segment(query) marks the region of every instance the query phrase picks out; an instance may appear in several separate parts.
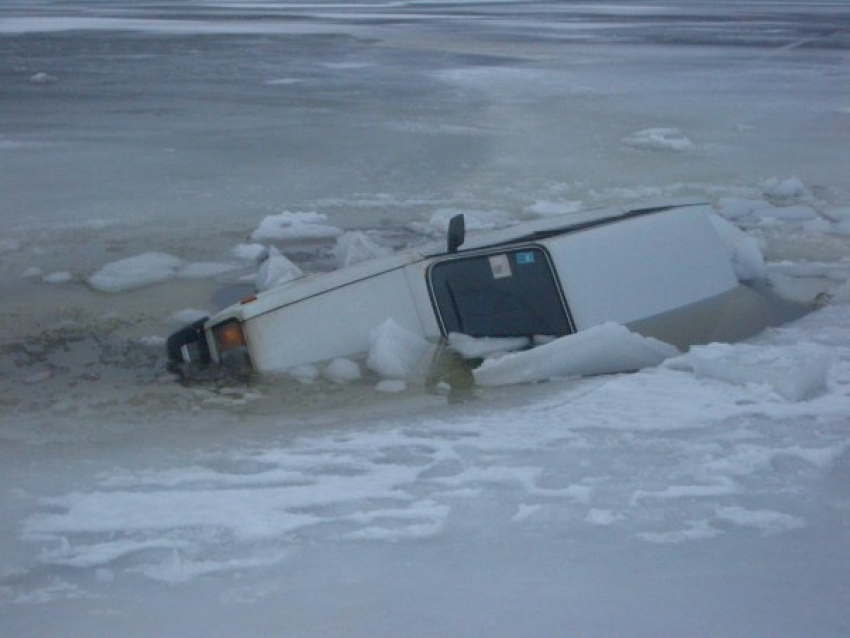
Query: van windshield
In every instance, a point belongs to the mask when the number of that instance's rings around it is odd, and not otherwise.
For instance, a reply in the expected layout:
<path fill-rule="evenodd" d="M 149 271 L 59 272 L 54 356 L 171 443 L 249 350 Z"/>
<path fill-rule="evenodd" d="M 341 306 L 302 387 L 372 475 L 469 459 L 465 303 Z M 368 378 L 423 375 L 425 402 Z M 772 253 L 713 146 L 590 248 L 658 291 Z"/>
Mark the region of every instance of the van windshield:
<path fill-rule="evenodd" d="M 547 335 L 560 336 L 574 332 L 565 303 L 546 252 L 540 247 L 524 247 L 481 255 L 455 257 L 434 264 L 429 270 L 429 285 L 443 334 L 458 332 L 477 337 L 501 337 Z"/>

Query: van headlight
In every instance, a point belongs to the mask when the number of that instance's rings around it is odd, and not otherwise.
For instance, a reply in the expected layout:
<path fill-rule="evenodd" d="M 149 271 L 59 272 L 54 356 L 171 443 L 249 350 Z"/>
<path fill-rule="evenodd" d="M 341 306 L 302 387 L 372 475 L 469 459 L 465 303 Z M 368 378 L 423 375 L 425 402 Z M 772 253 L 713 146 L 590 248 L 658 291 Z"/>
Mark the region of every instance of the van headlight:
<path fill-rule="evenodd" d="M 244 367 L 251 368 L 247 344 L 241 322 L 236 319 L 232 319 L 212 327 L 212 333 L 219 359 L 222 363 L 228 366 Z"/>

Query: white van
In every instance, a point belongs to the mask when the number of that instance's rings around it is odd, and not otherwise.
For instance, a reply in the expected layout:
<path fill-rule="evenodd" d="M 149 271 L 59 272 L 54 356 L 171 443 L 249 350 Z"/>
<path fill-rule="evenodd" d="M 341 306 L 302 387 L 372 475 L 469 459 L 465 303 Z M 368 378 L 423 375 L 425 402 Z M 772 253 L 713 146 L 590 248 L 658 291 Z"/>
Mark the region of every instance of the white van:
<path fill-rule="evenodd" d="M 282 371 L 305 364 L 367 352 L 370 332 L 390 318 L 408 330 L 435 341 L 454 332 L 480 337 L 563 336 L 613 320 L 653 336 L 653 320 L 661 327 L 670 313 L 724 294 L 739 286 L 728 253 L 709 219 L 710 207 L 701 202 L 625 209 L 596 210 L 519 224 L 506 229 L 464 237 L 462 215 L 452 220 L 447 245 L 407 251 L 330 273 L 305 277 L 247 299 L 173 334 L 168 341 L 169 359 L 174 363 L 234 363 L 262 373 Z"/>

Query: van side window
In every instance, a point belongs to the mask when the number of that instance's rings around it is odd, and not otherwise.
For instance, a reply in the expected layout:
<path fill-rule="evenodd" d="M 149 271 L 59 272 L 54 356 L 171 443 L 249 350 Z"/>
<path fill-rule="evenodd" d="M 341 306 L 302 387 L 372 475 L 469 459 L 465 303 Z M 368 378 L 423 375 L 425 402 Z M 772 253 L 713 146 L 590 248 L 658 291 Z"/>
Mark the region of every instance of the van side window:
<path fill-rule="evenodd" d="M 498 337 L 569 334 L 573 332 L 564 301 L 547 255 L 542 248 L 528 247 L 466 257 L 458 257 L 435 263 L 429 270 L 429 285 L 443 333 L 458 332 L 477 337 Z"/>

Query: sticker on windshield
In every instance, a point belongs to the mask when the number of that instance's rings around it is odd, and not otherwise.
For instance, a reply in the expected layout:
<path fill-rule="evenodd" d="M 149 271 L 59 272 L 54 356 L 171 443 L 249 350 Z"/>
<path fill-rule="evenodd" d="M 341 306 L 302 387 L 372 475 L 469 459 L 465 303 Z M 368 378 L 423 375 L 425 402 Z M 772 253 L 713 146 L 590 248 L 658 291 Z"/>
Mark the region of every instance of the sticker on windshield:
<path fill-rule="evenodd" d="M 507 254 L 502 254 L 489 257 L 489 261 L 494 279 L 498 279 L 511 277 L 512 273 Z"/>
<path fill-rule="evenodd" d="M 516 259 L 517 265 L 524 265 L 531 264 L 535 263 L 535 255 L 533 251 L 525 251 L 516 253 Z"/>

